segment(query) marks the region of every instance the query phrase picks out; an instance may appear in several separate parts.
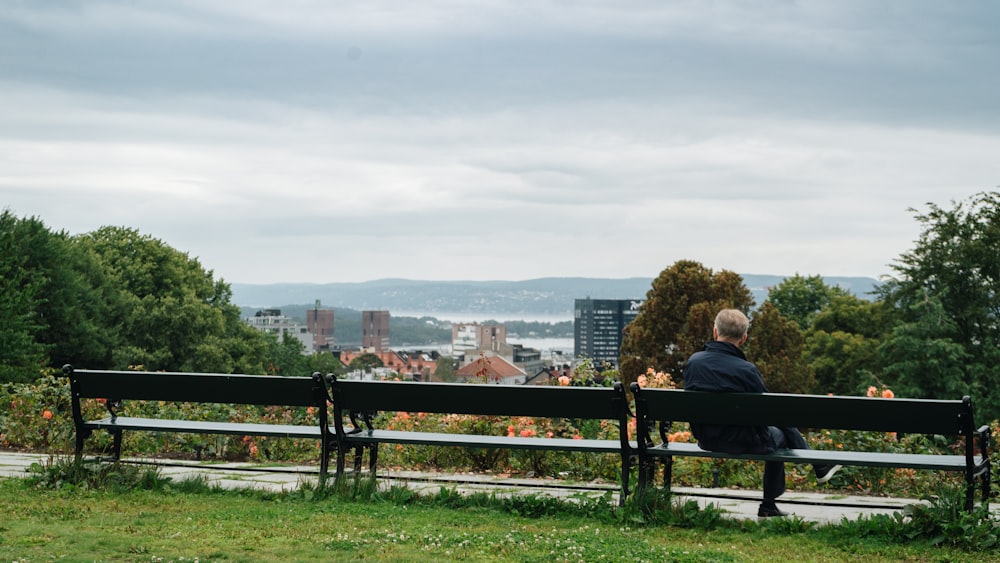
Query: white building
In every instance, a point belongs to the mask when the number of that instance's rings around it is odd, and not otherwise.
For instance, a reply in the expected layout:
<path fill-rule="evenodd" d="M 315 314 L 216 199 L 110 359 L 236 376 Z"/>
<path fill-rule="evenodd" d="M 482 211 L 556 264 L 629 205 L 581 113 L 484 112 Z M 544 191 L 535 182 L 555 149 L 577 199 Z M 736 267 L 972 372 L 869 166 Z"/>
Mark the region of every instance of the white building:
<path fill-rule="evenodd" d="M 248 317 L 244 319 L 247 324 L 261 331 L 277 335 L 280 342 L 283 337 L 295 338 L 303 344 L 305 354 L 310 354 L 314 352 L 314 339 L 307 326 L 296 322 L 289 317 L 282 315 L 280 309 L 264 309 L 256 312 L 253 317 Z"/>

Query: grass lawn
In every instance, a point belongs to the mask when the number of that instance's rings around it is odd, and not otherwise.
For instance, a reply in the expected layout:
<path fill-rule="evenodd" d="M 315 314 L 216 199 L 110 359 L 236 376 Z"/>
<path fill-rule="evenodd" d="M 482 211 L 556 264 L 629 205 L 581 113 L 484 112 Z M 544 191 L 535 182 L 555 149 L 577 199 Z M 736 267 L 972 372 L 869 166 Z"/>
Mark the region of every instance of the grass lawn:
<path fill-rule="evenodd" d="M 180 483 L 151 490 L 111 491 L 72 487 L 60 490 L 32 487 L 26 479 L 0 479 L 0 561 L 433 561 L 437 562 L 510 561 L 522 562 L 607 561 L 1000 561 L 990 552 L 971 553 L 931 546 L 923 540 L 907 545 L 872 538 L 838 526 L 813 527 L 794 520 L 711 527 L 684 527 L 631 522 L 610 507 L 552 505 L 550 501 L 528 499 L 519 505 L 469 501 L 445 490 L 432 499 L 418 501 L 405 493 L 386 498 L 378 495 L 361 500 L 344 495 L 310 495 L 310 491 L 282 494 L 241 491 L 222 491 Z"/>

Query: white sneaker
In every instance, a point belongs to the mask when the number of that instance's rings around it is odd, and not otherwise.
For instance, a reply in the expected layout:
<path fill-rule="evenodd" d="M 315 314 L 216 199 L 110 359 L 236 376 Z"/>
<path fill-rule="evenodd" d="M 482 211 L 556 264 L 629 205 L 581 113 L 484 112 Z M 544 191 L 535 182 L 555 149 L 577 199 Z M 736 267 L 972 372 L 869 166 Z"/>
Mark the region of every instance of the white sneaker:
<path fill-rule="evenodd" d="M 828 469 L 822 474 L 817 473 L 816 480 L 818 484 L 824 484 L 828 482 L 842 467 L 842 465 L 834 465 Z"/>

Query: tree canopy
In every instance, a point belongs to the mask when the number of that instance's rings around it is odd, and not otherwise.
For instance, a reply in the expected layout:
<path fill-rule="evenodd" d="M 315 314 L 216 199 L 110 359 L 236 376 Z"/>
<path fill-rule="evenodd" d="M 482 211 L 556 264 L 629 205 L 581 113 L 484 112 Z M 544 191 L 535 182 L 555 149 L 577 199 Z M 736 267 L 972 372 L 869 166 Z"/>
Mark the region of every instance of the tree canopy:
<path fill-rule="evenodd" d="M 725 269 L 716 273 L 696 261 L 681 260 L 661 272 L 653 282 L 637 317 L 626 327 L 621 349 L 620 364 L 623 379 L 627 382 L 633 381 L 650 367 L 671 374 L 678 379 L 689 356 L 711 338 L 715 314 L 722 308 L 736 308 L 748 314 L 754 303 L 751 292 L 744 286 L 741 276 Z"/>

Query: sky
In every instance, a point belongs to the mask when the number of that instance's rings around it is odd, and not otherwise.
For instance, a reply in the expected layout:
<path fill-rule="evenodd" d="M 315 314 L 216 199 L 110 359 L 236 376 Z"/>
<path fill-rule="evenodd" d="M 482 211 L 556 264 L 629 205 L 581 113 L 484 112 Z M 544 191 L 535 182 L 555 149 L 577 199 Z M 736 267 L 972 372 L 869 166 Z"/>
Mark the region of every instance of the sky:
<path fill-rule="evenodd" d="M 188 254 L 228 283 L 357 282 L 385 278 L 432 280 L 522 280 L 546 277 L 652 278 L 680 259 L 746 274 L 882 277 L 921 234 L 916 215 L 933 204 L 945 207 L 1000 186 L 1000 8 L 996 1 L 566 0 L 494 1 L 119 0 L 53 1 L 1 0 L 0 5 L 0 206 L 21 217 L 39 217 L 50 229 L 79 235 L 108 225 L 132 228 Z"/>

